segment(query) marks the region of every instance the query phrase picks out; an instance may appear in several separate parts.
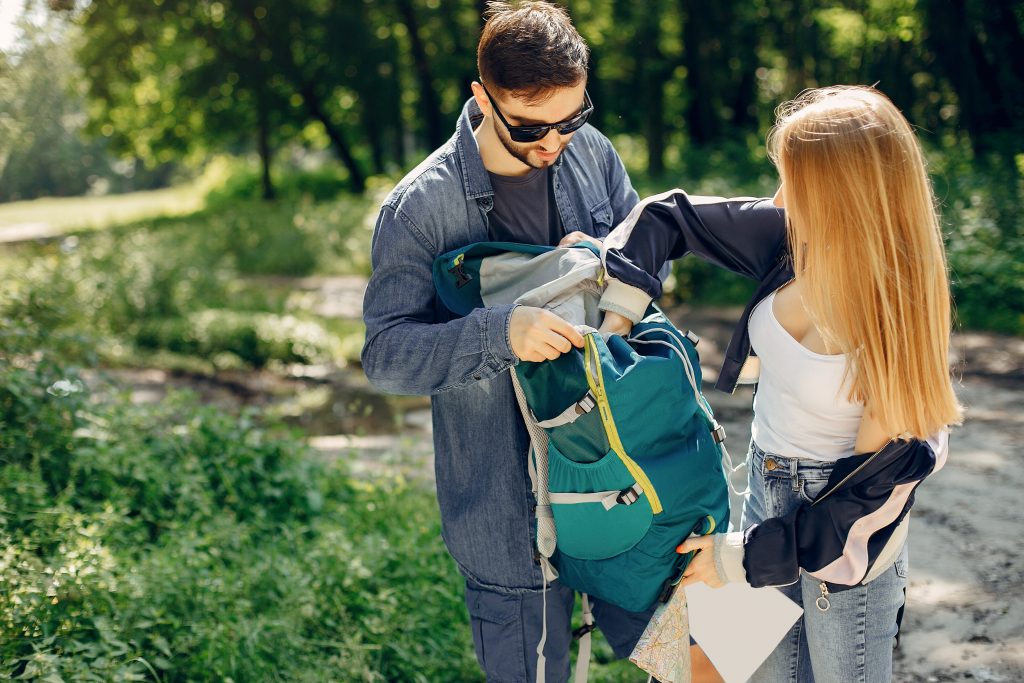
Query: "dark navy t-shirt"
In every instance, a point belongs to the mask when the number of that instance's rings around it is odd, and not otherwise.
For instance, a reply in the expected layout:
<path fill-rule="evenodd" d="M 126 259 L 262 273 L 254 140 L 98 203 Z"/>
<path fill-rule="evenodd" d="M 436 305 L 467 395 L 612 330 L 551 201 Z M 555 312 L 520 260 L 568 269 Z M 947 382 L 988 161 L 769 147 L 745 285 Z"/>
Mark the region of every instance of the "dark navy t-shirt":
<path fill-rule="evenodd" d="M 533 169 L 524 176 L 503 176 L 488 172 L 494 192 L 494 205 L 488 216 L 489 240 L 555 246 L 564 235 L 553 194 L 550 168 Z"/>

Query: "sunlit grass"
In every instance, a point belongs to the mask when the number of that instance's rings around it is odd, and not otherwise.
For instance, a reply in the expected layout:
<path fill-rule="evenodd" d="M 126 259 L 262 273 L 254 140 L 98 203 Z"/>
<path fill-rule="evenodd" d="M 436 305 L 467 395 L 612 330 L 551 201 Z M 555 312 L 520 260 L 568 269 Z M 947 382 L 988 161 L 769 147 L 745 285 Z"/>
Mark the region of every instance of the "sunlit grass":
<path fill-rule="evenodd" d="M 187 215 L 203 209 L 205 196 L 201 188 L 194 183 L 165 189 L 116 195 L 83 197 L 47 198 L 0 204 L 0 239 L 7 228 L 32 225 L 46 228 L 48 234 L 58 234 L 73 230 L 100 229 L 155 217 Z"/>
<path fill-rule="evenodd" d="M 157 218 L 185 216 L 201 211 L 206 207 L 209 194 L 225 185 L 238 170 L 245 167 L 246 161 L 225 156 L 216 156 L 206 164 L 201 174 L 193 180 L 169 188 L 99 196 L 50 197 L 14 202 L 0 203 L 0 242 L 16 228 L 43 236 L 56 236 L 67 232 L 105 229 Z"/>

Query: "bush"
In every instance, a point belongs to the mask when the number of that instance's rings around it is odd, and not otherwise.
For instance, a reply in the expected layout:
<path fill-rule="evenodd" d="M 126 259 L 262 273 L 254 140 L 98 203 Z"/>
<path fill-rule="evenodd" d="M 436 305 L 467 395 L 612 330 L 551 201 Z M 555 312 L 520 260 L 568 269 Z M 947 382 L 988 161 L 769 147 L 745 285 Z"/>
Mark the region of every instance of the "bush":
<path fill-rule="evenodd" d="M 62 242 L 39 245 L 20 245 L 0 260 L 0 285 L 40 301 L 63 301 L 58 313 L 35 310 L 34 315 L 48 315 L 48 329 L 64 333 L 84 331 L 109 341 L 100 348 L 107 359 L 130 357 L 136 346 L 146 351 L 168 350 L 209 359 L 228 352 L 236 361 L 258 367 L 274 359 L 289 362 L 320 362 L 334 357 L 337 344 L 310 315 L 300 319 L 284 314 L 295 282 L 278 276 L 302 276 L 314 273 L 367 273 L 369 230 L 366 223 L 371 199 L 349 197 L 318 205 L 252 202 L 189 216 L 141 221 L 128 226 L 67 237 Z"/>
<path fill-rule="evenodd" d="M 189 394 L 175 394 L 158 406 L 134 406 L 124 397 L 98 404 L 50 345 L 50 332 L 30 317 L 11 318 L 11 310 L 27 311 L 29 302 L 7 294 L 0 304 L 4 327 L 0 354 L 12 362 L 0 364 L 0 572 L 0 676 L 39 680 L 112 681 L 263 681 L 268 680 L 421 681 L 478 679 L 461 598 L 461 581 L 443 547 L 432 492 L 397 480 L 352 481 L 342 463 L 324 461 L 295 438 L 250 411 L 237 416 L 199 406 Z"/>
<path fill-rule="evenodd" d="M 946 232 L 952 284 L 958 324 L 966 328 L 992 330 L 1008 334 L 1024 335 L 1024 197 L 1024 155 L 1019 155 L 1017 166 L 1003 156 L 976 157 L 965 147 L 946 150 L 943 154 L 935 154 L 932 161 L 934 181 Z"/>
<path fill-rule="evenodd" d="M 284 173 L 272 173 L 272 180 L 277 200 L 309 200 L 320 202 L 334 199 L 345 193 L 350 187 L 347 176 L 341 168 L 334 165 L 328 165 L 319 169 L 307 171 L 290 170 Z M 260 170 L 253 165 L 236 163 L 225 181 L 219 186 L 211 189 L 207 195 L 207 206 L 213 208 L 229 207 L 241 202 L 261 199 L 263 190 Z"/>
<path fill-rule="evenodd" d="M 189 314 L 183 318 L 144 321 L 139 325 L 134 339 L 141 349 L 165 349 L 176 353 L 190 355 L 223 363 L 225 354 L 253 367 L 262 367 L 271 361 L 309 364 L 329 361 L 336 357 L 337 340 L 316 321 L 299 319 L 293 316 L 262 313 L 243 313 L 225 310 L 212 309 Z"/>

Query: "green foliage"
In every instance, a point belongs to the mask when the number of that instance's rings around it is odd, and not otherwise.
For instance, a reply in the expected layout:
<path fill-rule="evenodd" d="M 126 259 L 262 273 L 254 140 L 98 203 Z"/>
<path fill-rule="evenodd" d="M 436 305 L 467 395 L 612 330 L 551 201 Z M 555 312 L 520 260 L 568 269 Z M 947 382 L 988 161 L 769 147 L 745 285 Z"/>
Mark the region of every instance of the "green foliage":
<path fill-rule="evenodd" d="M 158 186 L 167 182 L 171 168 L 163 166 L 150 170 L 138 168 L 132 159 L 118 160 L 109 153 L 105 140 L 84 140 L 82 133 L 87 121 L 83 96 L 74 89 L 78 76 L 78 68 L 73 59 L 71 40 L 74 35 L 57 16 L 48 16 L 45 25 L 38 27 L 27 21 L 20 23 L 24 36 L 17 50 L 0 56 L 0 202 L 47 196 L 67 196 L 110 191 L 123 191 Z"/>
<path fill-rule="evenodd" d="M 91 130 L 110 138 L 120 148 L 155 163 L 213 150 L 255 149 L 268 170 L 275 150 L 287 142 L 313 138 L 330 144 L 345 167 L 350 188 L 362 192 L 366 177 L 353 153 L 345 127 L 355 122 L 366 123 L 371 133 L 380 127 L 367 114 L 379 115 L 354 88 L 383 90 L 393 98 L 398 92 L 394 71 L 376 73 L 363 65 L 388 50 L 391 41 L 374 30 L 362 30 L 370 9 L 362 3 L 289 2 L 266 0 L 257 5 L 229 0 L 213 3 L 163 3 L 98 0 L 85 6 L 77 18 L 84 36 L 78 50 L 91 105 Z M 274 194 L 267 172 L 260 195 L 269 199 Z M 345 40 L 338 40 L 338 30 L 345 31 Z"/>
<path fill-rule="evenodd" d="M 461 598 L 461 582 L 441 543 L 432 492 L 397 480 L 350 480 L 342 463 L 322 460 L 295 438 L 249 411 L 237 416 L 199 406 L 191 395 L 176 394 L 158 406 L 134 406 L 124 397 L 97 403 L 62 359 L 48 324 L 64 303 L 8 290 L 0 301 L 0 354 L 11 362 L 0 364 L 0 635 L 0 677 L 53 681 L 264 681 L 268 680 L 423 681 L 478 679 Z"/>
<path fill-rule="evenodd" d="M 333 339 L 317 321 L 301 320 L 294 316 L 263 313 L 243 313 L 224 310 L 210 309 L 189 314 L 185 317 L 142 321 L 134 338 L 140 349 L 164 349 L 181 354 L 214 359 L 221 363 L 231 362 L 222 355 L 227 354 L 243 363 L 257 368 L 262 367 L 272 360 L 310 364 L 329 361 L 335 357 Z"/>
<path fill-rule="evenodd" d="M 933 179 L 946 233 L 957 324 L 965 328 L 992 330 L 1015 335 L 1024 335 L 1024 211 L 1024 170 L 1008 164 L 1002 155 L 976 156 L 963 149 L 947 149 L 933 157 Z"/>
<path fill-rule="evenodd" d="M 84 38 L 78 50 L 90 95 L 92 128 L 145 158 L 160 159 L 203 149 L 258 149 L 265 158 L 288 141 L 333 148 L 353 187 L 360 190 L 369 164 L 375 174 L 406 166 L 411 148 L 432 149 L 446 137 L 476 75 L 472 55 L 482 22 L 479 1 L 394 0 L 384 3 L 261 2 L 161 3 L 106 1 L 89 3 L 78 16 Z M 1024 48 L 1024 18 L 1004 3 L 965 2 L 955 6 L 922 0 L 871 0 L 856 6 L 836 1 L 805 3 L 653 1 L 643 4 L 592 0 L 565 3 L 592 50 L 597 125 L 610 134 L 641 134 L 648 142 L 648 167 L 660 175 L 674 147 L 720 142 L 766 129 L 776 106 L 805 88 L 836 83 L 879 83 L 916 124 L 938 132 L 966 131 L 982 148 L 997 149 L 994 135 L 1015 135 L 1020 150 L 1020 77 L 1009 67 Z M 337 40 L 337 27 L 344 26 L 345 40 Z"/>
<path fill-rule="evenodd" d="M 294 201 L 305 199 L 317 202 L 335 199 L 348 190 L 348 177 L 340 170 L 333 166 L 326 166 L 314 171 L 295 171 L 285 174 L 275 181 L 276 197 Z M 232 206 L 240 200 L 244 201 L 259 199 L 262 191 L 260 175 L 255 168 L 242 166 L 235 169 L 221 186 L 213 189 L 207 195 L 206 201 L 209 208 L 222 208 Z"/>
<path fill-rule="evenodd" d="M 105 231 L 93 231 L 45 245 L 24 245 L 0 260 L 3 287 L 32 299 L 36 308 L 50 306 L 58 300 L 68 302 L 48 314 L 48 326 L 65 332 L 86 330 L 108 342 L 100 347 L 105 358 L 113 359 L 134 349 L 149 352 L 163 350 L 212 361 L 216 365 L 261 367 L 271 362 L 320 363 L 353 354 L 349 343 L 343 349 L 319 320 L 308 311 L 290 309 L 286 304 L 294 286 L 291 280 L 274 281 L 277 276 L 367 272 L 370 199 L 345 197 L 319 203 L 300 197 L 275 203 L 256 200 L 234 201 L 190 216 L 147 220 Z M 302 187 L 306 180 L 295 180 L 293 186 Z"/>

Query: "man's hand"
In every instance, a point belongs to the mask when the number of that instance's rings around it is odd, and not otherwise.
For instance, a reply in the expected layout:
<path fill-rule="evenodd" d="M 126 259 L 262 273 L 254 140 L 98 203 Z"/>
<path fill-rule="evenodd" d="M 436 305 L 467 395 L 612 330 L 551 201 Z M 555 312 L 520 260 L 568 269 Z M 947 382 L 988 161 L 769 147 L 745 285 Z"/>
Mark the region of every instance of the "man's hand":
<path fill-rule="evenodd" d="M 617 313 L 606 311 L 601 325 L 599 331 L 603 333 L 609 333 L 624 336 L 628 334 L 632 328 L 633 324 L 629 319 Z"/>
<path fill-rule="evenodd" d="M 513 311 L 510 322 L 509 336 L 513 353 L 521 360 L 535 362 L 554 359 L 567 352 L 574 346 L 582 348 L 585 340 L 578 330 L 562 318 L 544 309 L 526 306 L 518 306 Z"/>
<path fill-rule="evenodd" d="M 714 545 L 713 534 L 708 536 L 694 537 L 689 538 L 676 548 L 676 552 L 682 554 L 694 551 L 699 551 L 692 559 L 686 569 L 680 584 L 684 586 L 704 581 L 710 588 L 720 588 L 726 583 L 718 574 L 714 559 Z"/>
<path fill-rule="evenodd" d="M 557 247 L 568 247 L 583 241 L 590 241 L 600 246 L 603 240 L 579 231 L 574 231 L 564 236 L 557 245 Z"/>

